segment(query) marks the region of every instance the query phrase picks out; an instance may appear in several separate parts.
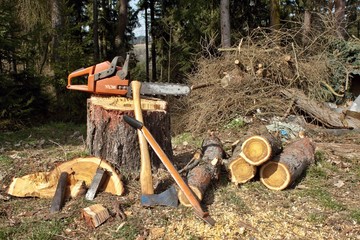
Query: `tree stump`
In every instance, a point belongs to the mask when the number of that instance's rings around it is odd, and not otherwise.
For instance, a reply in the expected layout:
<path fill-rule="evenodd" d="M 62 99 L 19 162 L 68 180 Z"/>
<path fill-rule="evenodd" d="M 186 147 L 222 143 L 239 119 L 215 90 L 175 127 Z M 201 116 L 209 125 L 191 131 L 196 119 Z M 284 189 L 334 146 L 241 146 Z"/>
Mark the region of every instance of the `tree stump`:
<path fill-rule="evenodd" d="M 311 142 L 309 138 L 304 138 L 290 144 L 286 147 L 282 153 L 273 160 L 266 162 L 260 169 L 260 179 L 263 184 L 270 189 L 275 190 L 282 190 L 291 185 L 302 173 L 310 164 L 314 163 L 315 155 L 315 145 Z"/>
<path fill-rule="evenodd" d="M 115 168 L 128 170 L 132 172 L 140 169 L 140 151 L 137 132 L 123 120 L 123 115 L 128 115 L 134 118 L 134 109 L 132 99 L 121 97 L 107 97 L 94 96 L 88 99 L 87 120 L 87 146 L 91 155 L 104 159 L 111 163 Z M 143 115 L 144 123 L 169 158 L 172 159 L 173 155 L 171 142 L 170 117 L 167 111 L 167 102 L 159 99 L 150 98 L 152 99 L 141 99 L 141 106 Z M 154 168 L 160 168 L 161 162 L 151 148 L 149 149 L 152 166 Z"/>
<path fill-rule="evenodd" d="M 252 165 L 257 166 L 261 165 L 272 157 L 281 152 L 282 148 L 281 141 L 270 134 L 265 134 L 263 135 L 256 135 L 249 138 L 242 144 L 242 148 L 241 157 L 247 162 Z"/>
<path fill-rule="evenodd" d="M 230 159 L 225 165 L 226 169 L 227 169 L 230 175 L 231 182 L 235 183 L 236 184 L 248 182 L 250 180 L 255 176 L 257 169 L 257 167 L 246 162 L 244 158 L 240 156 L 241 152 L 241 148 L 242 146 L 241 144 L 237 144 Z"/>
<path fill-rule="evenodd" d="M 219 176 L 222 160 L 225 156 L 225 152 L 222 145 L 221 140 L 212 133 L 206 138 L 205 138 L 202 144 L 202 157 L 197 166 L 192 169 L 188 172 L 187 179 L 187 183 L 197 197 L 200 201 L 204 198 L 204 194 L 212 180 L 217 180 Z M 192 206 L 182 191 L 180 190 L 178 193 L 178 197 L 181 204 L 188 207 Z"/>

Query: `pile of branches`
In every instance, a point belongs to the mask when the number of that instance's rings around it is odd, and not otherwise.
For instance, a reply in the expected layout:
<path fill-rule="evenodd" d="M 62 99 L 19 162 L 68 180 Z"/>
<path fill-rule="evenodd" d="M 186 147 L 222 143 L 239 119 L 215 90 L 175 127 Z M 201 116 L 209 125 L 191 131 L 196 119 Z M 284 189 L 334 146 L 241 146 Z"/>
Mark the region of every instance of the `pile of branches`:
<path fill-rule="evenodd" d="M 343 99 L 349 84 L 348 74 L 354 66 L 344 57 L 353 54 L 343 47 L 337 48 L 345 43 L 353 47 L 347 49 L 360 48 L 359 38 L 347 41 L 338 39 L 333 29 L 329 28 L 314 29 L 305 36 L 300 28 L 283 29 L 279 30 L 259 28 L 255 29 L 248 37 L 242 38 L 234 48 L 228 49 L 222 49 L 222 57 L 203 56 L 197 63 L 197 70 L 189 78 L 189 83 L 193 88 L 190 95 L 177 105 L 176 125 L 173 130 L 197 132 L 203 132 L 209 129 L 216 129 L 229 123 L 235 119 L 247 116 L 263 118 L 275 116 L 283 116 L 291 107 L 281 95 L 282 90 L 292 88 L 300 89 L 307 96 L 320 102 L 330 101 L 334 102 Z"/>

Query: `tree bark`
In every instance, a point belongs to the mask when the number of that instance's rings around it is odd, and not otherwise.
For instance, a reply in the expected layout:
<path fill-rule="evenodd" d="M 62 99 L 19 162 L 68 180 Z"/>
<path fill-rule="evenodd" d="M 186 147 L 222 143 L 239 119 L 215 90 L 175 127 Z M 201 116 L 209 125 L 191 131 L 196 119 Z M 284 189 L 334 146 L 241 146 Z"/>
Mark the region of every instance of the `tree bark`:
<path fill-rule="evenodd" d="M 314 163 L 315 159 L 315 144 L 312 143 L 309 138 L 304 138 L 288 145 L 281 154 L 274 159 L 264 164 L 260 169 L 260 179 L 263 184 L 270 189 L 275 190 L 282 190 L 286 188 L 292 184 L 303 172 L 310 164 Z"/>
<path fill-rule="evenodd" d="M 140 152 L 137 131 L 123 121 L 123 115 L 128 115 L 134 118 L 133 100 L 121 97 L 92 97 L 88 100 L 87 125 L 87 147 L 89 148 L 90 154 L 107 160 L 111 163 L 118 169 L 124 169 L 133 172 L 139 170 L 140 166 Z M 173 156 L 171 143 L 170 116 L 167 112 L 167 102 L 157 99 L 141 99 L 141 107 L 143 114 L 144 123 L 167 155 L 171 160 Z M 153 150 L 150 147 L 150 157 L 153 169 L 162 166 L 160 161 Z"/>
<path fill-rule="evenodd" d="M 203 154 L 201 159 L 196 167 L 190 170 L 187 176 L 187 183 L 197 197 L 201 201 L 204 197 L 204 195 L 208 187 L 212 180 L 217 180 L 219 176 L 222 159 L 226 156 L 220 139 L 213 134 L 211 134 L 206 138 L 205 138 L 202 144 L 202 152 Z M 182 191 L 178 191 L 178 195 L 180 203 L 188 207 L 192 206 Z"/>
<path fill-rule="evenodd" d="M 123 46 L 126 29 L 127 24 L 128 20 L 127 16 L 128 14 L 128 0 L 119 0 L 118 5 L 119 3 L 119 17 L 118 21 L 117 34 L 116 47 L 118 51 L 119 51 L 122 46 Z M 122 54 L 121 50 L 118 54 Z"/>
<path fill-rule="evenodd" d="M 59 36 L 60 30 L 62 26 L 63 21 L 60 9 L 60 1 L 58 0 L 51 0 L 51 23 L 53 31 L 52 40 L 52 58 L 53 62 L 56 62 L 58 59 L 58 54 L 57 50 L 59 46 Z"/>
<path fill-rule="evenodd" d="M 307 45 L 309 42 L 309 36 L 311 29 L 311 12 L 307 9 L 305 9 L 304 16 L 303 28 L 302 43 L 303 45 Z"/>
<path fill-rule="evenodd" d="M 271 0 L 270 3 L 270 26 L 275 29 L 280 29 L 280 11 L 279 0 Z"/>
<path fill-rule="evenodd" d="M 334 1 L 335 5 L 335 12 L 336 30 L 337 36 L 342 39 L 345 39 L 346 35 L 346 31 L 345 14 L 345 9 L 346 3 L 345 5 L 345 0 L 336 0 Z"/>
<path fill-rule="evenodd" d="M 93 32 L 94 50 L 94 61 L 95 63 L 99 62 L 99 57 L 100 59 L 99 52 L 99 42 L 98 25 L 98 7 L 97 0 L 93 0 Z"/>
<path fill-rule="evenodd" d="M 155 24 L 155 4 L 154 0 L 150 0 L 150 11 L 151 29 L 151 39 L 152 37 L 151 50 L 152 68 L 152 80 L 154 83 L 157 79 L 156 60 L 156 47 Z"/>
<path fill-rule="evenodd" d="M 272 157 L 281 152 L 282 148 L 281 141 L 270 134 L 264 134 L 260 136 L 260 135 L 253 136 L 247 139 L 242 145 L 240 156 L 247 162 L 252 165 L 258 166 L 269 160 Z"/>
<path fill-rule="evenodd" d="M 230 17 L 229 0 L 221 0 L 220 4 L 221 18 L 221 44 L 222 48 L 232 47 L 231 46 L 231 32 L 230 21 Z"/>

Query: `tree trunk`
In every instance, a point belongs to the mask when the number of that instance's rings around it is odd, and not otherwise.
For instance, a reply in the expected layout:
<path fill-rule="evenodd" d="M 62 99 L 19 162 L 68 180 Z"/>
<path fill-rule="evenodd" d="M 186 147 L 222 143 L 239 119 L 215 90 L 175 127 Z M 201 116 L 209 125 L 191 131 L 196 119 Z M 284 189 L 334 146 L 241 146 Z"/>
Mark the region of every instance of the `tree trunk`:
<path fill-rule="evenodd" d="M 90 157 L 85 158 L 78 158 L 59 164 L 55 169 L 50 172 L 40 172 L 13 179 L 13 180 L 8 189 L 8 194 L 19 197 L 30 197 L 51 198 L 54 196 L 59 178 L 61 172 L 66 172 L 69 176 L 67 187 L 67 192 L 65 198 L 73 198 L 78 196 L 82 188 L 82 183 L 85 182 L 86 186 L 89 187 L 98 167 L 105 169 L 109 174 L 105 184 L 103 185 L 101 190 L 107 192 L 117 195 L 123 194 L 124 190 L 123 184 L 120 177 L 112 167 L 105 161 L 98 158 Z"/>
<path fill-rule="evenodd" d="M 116 41 L 116 49 L 119 51 L 122 46 L 123 46 L 125 33 L 128 20 L 127 16 L 128 14 L 128 0 L 119 0 L 119 15 L 117 31 Z M 120 52 L 118 52 L 118 54 L 123 54 Z"/>
<path fill-rule="evenodd" d="M 263 184 L 270 189 L 275 190 L 282 190 L 291 185 L 302 173 L 310 164 L 314 163 L 315 155 L 315 144 L 312 143 L 309 138 L 304 138 L 288 145 L 284 150 L 277 158 L 266 163 L 260 168 L 260 179 Z"/>
<path fill-rule="evenodd" d="M 145 0 L 144 7 L 145 5 L 145 52 L 146 74 L 146 80 L 148 83 L 149 79 L 149 42 L 148 25 L 148 0 Z"/>
<path fill-rule="evenodd" d="M 94 61 L 95 63 L 99 62 L 99 57 L 100 59 L 99 52 L 99 42 L 98 25 L 98 7 L 97 0 L 93 0 L 93 32 L 94 50 Z"/>
<path fill-rule="evenodd" d="M 134 118 L 133 102 L 131 99 L 120 97 L 92 97 L 88 100 L 87 123 L 87 145 L 91 154 L 107 160 L 111 163 L 118 169 L 125 169 L 131 172 L 139 170 L 140 166 L 140 152 L 137 132 L 133 128 L 123 121 L 123 115 L 128 115 Z M 171 144 L 170 125 L 170 116 L 167 112 L 167 102 L 157 99 L 141 99 L 141 107 L 142 105 L 144 123 L 167 155 L 171 160 L 173 156 Z M 151 148 L 150 150 L 150 156 L 153 168 L 159 168 L 161 162 Z"/>
<path fill-rule="evenodd" d="M 241 148 L 242 144 L 238 143 L 236 146 L 230 159 L 225 165 L 230 175 L 231 182 L 235 183 L 236 184 L 248 182 L 250 180 L 255 176 L 257 169 L 257 167 L 246 162 L 244 158 L 240 156 L 241 152 Z"/>
<path fill-rule="evenodd" d="M 346 35 L 346 31 L 345 14 L 345 0 L 336 0 L 334 1 L 335 5 L 335 14 L 336 28 L 337 36 L 342 39 L 345 39 Z"/>
<path fill-rule="evenodd" d="M 62 22 L 63 22 L 61 13 L 60 8 L 60 1 L 58 0 L 51 0 L 51 23 L 53 31 L 52 42 L 52 59 L 54 63 L 58 60 L 58 54 L 57 50 L 59 46 L 59 36 L 60 30 L 62 26 Z"/>
<path fill-rule="evenodd" d="M 279 0 L 271 0 L 270 3 L 270 26 L 275 29 L 280 29 L 280 9 Z"/>
<path fill-rule="evenodd" d="M 311 30 L 311 12 L 307 9 L 305 9 L 304 16 L 303 28 L 302 43 L 303 45 L 307 45 L 309 42 L 309 34 Z"/>
<path fill-rule="evenodd" d="M 152 37 L 151 50 L 152 68 L 152 80 L 154 83 L 157 79 L 156 60 L 156 53 L 155 28 L 155 5 L 154 0 L 150 0 L 150 10 L 151 28 L 151 39 Z"/>
<path fill-rule="evenodd" d="M 221 0 L 220 4 L 221 14 L 221 44 L 222 48 L 232 47 L 231 46 L 231 32 L 230 21 L 230 17 L 229 0 Z"/>
<path fill-rule="evenodd" d="M 225 155 L 221 141 L 214 134 L 210 134 L 202 143 L 202 158 L 199 163 L 196 167 L 190 170 L 187 176 L 187 183 L 197 197 L 200 201 L 204 198 L 204 194 L 212 180 L 217 180 L 219 176 L 220 168 L 223 159 Z M 192 206 L 182 191 L 178 191 L 178 195 L 180 203 L 188 207 Z"/>
<path fill-rule="evenodd" d="M 260 135 L 253 136 L 247 139 L 242 145 L 242 151 L 240 155 L 245 161 L 254 166 L 258 166 L 269 160 L 272 157 L 281 152 L 282 148 L 281 141 L 270 134 L 266 134 Z"/>

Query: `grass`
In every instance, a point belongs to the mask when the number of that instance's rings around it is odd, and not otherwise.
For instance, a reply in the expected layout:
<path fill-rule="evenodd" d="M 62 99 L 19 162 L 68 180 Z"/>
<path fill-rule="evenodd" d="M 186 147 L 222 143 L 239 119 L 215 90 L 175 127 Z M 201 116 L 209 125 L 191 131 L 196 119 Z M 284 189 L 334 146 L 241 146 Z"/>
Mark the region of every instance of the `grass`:
<path fill-rule="evenodd" d="M 113 237 L 116 239 L 132 240 L 137 238 L 135 237 L 140 233 L 140 229 L 136 225 L 131 223 L 133 219 L 129 219 L 123 226 L 115 231 L 112 236 Z"/>
<path fill-rule="evenodd" d="M 356 221 L 357 224 L 360 224 L 360 211 L 358 208 L 357 210 L 352 210 L 350 213 L 351 220 L 352 218 L 355 222 Z"/>
<path fill-rule="evenodd" d="M 190 133 L 187 132 L 176 136 L 172 139 L 172 144 L 175 145 L 183 145 L 185 144 L 198 147 L 201 147 L 202 141 L 202 139 L 195 137 Z"/>
<path fill-rule="evenodd" d="M 8 156 L 4 155 L 0 155 L 0 167 L 5 169 L 12 166 L 13 162 L 13 159 Z"/>

